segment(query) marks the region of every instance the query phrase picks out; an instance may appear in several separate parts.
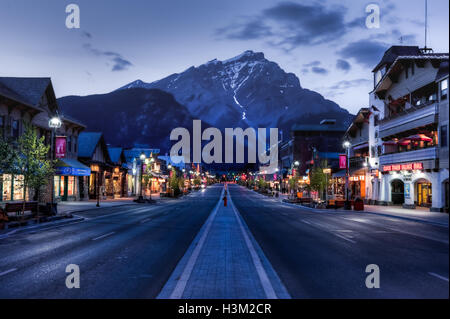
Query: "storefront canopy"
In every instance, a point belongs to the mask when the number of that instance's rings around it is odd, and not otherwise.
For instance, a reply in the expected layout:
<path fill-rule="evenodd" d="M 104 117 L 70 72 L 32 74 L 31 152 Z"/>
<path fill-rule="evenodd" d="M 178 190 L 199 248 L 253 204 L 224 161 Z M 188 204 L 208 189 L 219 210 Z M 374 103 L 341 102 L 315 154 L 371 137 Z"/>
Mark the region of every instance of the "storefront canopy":
<path fill-rule="evenodd" d="M 56 165 L 55 172 L 56 175 L 77 176 L 89 176 L 91 173 L 91 169 L 74 159 L 59 159 Z"/>

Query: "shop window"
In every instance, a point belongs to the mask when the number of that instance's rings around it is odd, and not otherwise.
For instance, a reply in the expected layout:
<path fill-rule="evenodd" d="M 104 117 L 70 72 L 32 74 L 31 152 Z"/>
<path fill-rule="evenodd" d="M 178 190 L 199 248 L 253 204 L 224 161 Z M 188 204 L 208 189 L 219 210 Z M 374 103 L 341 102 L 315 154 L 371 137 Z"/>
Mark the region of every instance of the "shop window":
<path fill-rule="evenodd" d="M 440 129 L 441 136 L 440 134 L 441 147 L 447 147 L 448 145 L 448 136 L 447 125 L 443 125 L 442 127 L 441 125 L 441 131 Z"/>
<path fill-rule="evenodd" d="M 61 176 L 60 183 L 60 196 L 63 196 L 64 195 L 65 177 L 63 176 Z"/>
<path fill-rule="evenodd" d="M 13 120 L 11 124 L 11 136 L 14 138 L 18 138 L 19 136 L 19 121 L 17 120 Z"/>
<path fill-rule="evenodd" d="M 0 116 L 0 135 L 3 135 L 4 131 L 5 123 L 5 116 Z"/>
<path fill-rule="evenodd" d="M 60 176 L 54 176 L 54 195 L 55 197 L 59 197 L 60 195 L 60 191 L 59 193 L 60 187 L 59 188 L 60 180 Z"/>
<path fill-rule="evenodd" d="M 12 176 L 9 174 L 4 174 L 3 177 L 2 199 L 2 201 L 8 201 L 12 200 L 12 193 L 11 195 L 12 187 Z"/>
<path fill-rule="evenodd" d="M 24 178 L 21 174 L 20 176 L 14 176 L 13 195 L 13 200 L 23 200 L 24 198 Z"/>
<path fill-rule="evenodd" d="M 75 183 L 74 181 L 75 177 L 73 176 L 69 176 L 68 179 L 68 196 L 72 196 L 74 195 L 74 191 Z"/>
<path fill-rule="evenodd" d="M 441 100 L 445 100 L 447 99 L 448 91 L 448 83 L 447 79 L 440 82 L 441 99 Z"/>

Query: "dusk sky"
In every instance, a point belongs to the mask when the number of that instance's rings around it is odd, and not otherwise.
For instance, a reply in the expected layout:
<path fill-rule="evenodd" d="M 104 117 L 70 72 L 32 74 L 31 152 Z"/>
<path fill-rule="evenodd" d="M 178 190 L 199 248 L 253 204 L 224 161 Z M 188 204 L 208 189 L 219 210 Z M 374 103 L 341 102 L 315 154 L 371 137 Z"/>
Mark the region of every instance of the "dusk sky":
<path fill-rule="evenodd" d="M 52 0 L 0 0 L 0 76 L 38 76 L 51 77 L 58 97 L 69 95 L 85 95 L 109 92 L 136 79 L 151 82 L 172 74 L 181 72 L 193 65 L 197 66 L 215 58 L 222 60 L 230 58 L 248 50 L 264 52 L 266 58 L 279 64 L 285 71 L 295 73 L 299 78 L 302 86 L 316 91 L 354 113 L 361 107 L 367 106 L 369 92 L 373 84 L 371 71 L 385 50 L 392 44 L 424 45 L 424 0 L 380 1 L 381 24 L 379 29 L 369 29 L 365 27 L 366 5 L 373 2 L 352 0 L 300 1 L 246 0 L 83 0 L 74 1 Z M 429 23 L 428 46 L 439 52 L 449 52 L 449 0 L 429 0 Z M 71 3 L 79 4 L 81 12 L 81 29 L 67 29 L 65 7 Z"/>

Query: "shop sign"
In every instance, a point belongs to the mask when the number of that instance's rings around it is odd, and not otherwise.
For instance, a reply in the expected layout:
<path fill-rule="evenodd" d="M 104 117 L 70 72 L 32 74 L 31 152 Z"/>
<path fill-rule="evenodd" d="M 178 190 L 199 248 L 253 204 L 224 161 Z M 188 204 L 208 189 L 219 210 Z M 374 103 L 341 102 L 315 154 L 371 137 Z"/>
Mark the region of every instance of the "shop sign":
<path fill-rule="evenodd" d="M 339 168 L 342 169 L 346 169 L 347 167 L 347 156 L 344 154 L 340 154 L 339 157 Z"/>
<path fill-rule="evenodd" d="M 57 136 L 55 139 L 55 158 L 65 158 L 66 156 L 66 137 L 64 136 Z"/>
<path fill-rule="evenodd" d="M 383 172 L 397 171 L 406 170 L 404 171 L 413 170 L 422 170 L 423 168 L 423 163 L 419 163 L 421 162 L 417 163 L 401 164 L 384 165 L 383 168 Z"/>
<path fill-rule="evenodd" d="M 404 188 L 404 195 L 405 199 L 409 199 L 411 198 L 410 195 L 410 183 L 405 183 Z"/>
<path fill-rule="evenodd" d="M 359 175 L 361 176 L 351 176 L 349 177 L 349 181 L 355 182 L 359 181 L 363 181 L 365 180 L 365 176 L 363 175 Z"/>

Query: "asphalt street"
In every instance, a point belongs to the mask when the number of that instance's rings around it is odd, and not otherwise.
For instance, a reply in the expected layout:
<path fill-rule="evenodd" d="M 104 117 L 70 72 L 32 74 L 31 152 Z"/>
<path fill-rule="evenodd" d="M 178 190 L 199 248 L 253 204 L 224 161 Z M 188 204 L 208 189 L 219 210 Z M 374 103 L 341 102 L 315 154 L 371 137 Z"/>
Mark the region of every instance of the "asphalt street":
<path fill-rule="evenodd" d="M 216 185 L 177 200 L 169 200 L 153 205 L 134 205 L 99 209 L 78 213 L 85 221 L 12 235 L 0 238 L 0 298 L 156 298 L 178 267 L 185 271 L 181 258 L 191 259 L 190 250 L 206 224 L 212 237 L 223 238 L 249 256 L 244 244 L 239 243 L 239 238 L 216 227 L 227 227 L 228 220 L 239 223 L 240 217 L 229 217 L 219 214 L 216 221 L 207 222 L 221 198 L 222 186 Z M 281 203 L 236 185 L 229 185 L 228 190 L 237 212 L 244 223 L 235 233 L 241 235 L 240 229 L 247 229 L 260 258 L 264 255 L 263 266 L 271 270 L 292 298 L 449 298 L 449 251 L 447 227 L 358 212 L 320 212 Z M 80 265 L 81 289 L 67 289 L 65 282 L 67 275 L 65 267 L 70 264 Z M 376 264 L 380 270 L 380 289 L 367 289 L 366 284 L 366 265 Z M 206 253 L 199 253 L 197 263 L 213 269 L 214 265 L 205 260 Z M 202 281 L 201 271 L 193 266 L 191 277 Z M 204 251 L 213 246 L 206 237 Z M 237 265 L 239 261 L 233 257 L 232 262 Z M 230 264 L 221 264 L 224 269 Z M 214 276 L 221 276 L 217 270 Z M 253 274 L 250 278 L 259 278 Z"/>

